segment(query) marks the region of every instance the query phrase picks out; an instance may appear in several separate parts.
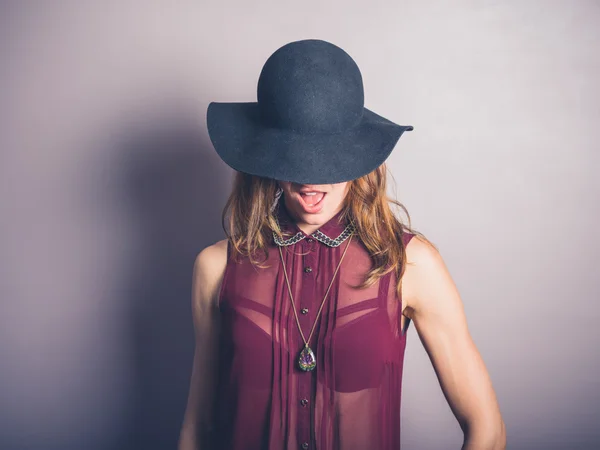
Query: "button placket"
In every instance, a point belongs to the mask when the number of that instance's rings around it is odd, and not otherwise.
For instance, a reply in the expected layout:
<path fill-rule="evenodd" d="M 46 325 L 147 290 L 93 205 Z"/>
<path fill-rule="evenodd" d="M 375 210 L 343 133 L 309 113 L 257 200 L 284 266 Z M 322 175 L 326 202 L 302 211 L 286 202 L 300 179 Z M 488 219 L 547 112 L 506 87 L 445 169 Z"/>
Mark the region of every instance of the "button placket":
<path fill-rule="evenodd" d="M 313 305 L 319 304 L 320 299 L 315 298 L 315 279 L 313 270 L 316 263 L 315 259 L 314 240 L 310 239 L 303 240 L 302 250 L 303 268 L 299 302 L 298 306 L 300 314 L 299 318 L 305 338 L 308 339 L 313 325 L 314 315 L 318 308 Z M 299 373 L 297 380 L 297 399 L 298 409 L 297 418 L 298 422 L 297 431 L 297 439 L 302 449 L 308 449 L 310 446 L 311 394 L 312 377 L 314 376 L 314 371 Z M 314 335 L 310 340 L 314 343 Z M 298 339 L 302 342 L 301 338 Z"/>

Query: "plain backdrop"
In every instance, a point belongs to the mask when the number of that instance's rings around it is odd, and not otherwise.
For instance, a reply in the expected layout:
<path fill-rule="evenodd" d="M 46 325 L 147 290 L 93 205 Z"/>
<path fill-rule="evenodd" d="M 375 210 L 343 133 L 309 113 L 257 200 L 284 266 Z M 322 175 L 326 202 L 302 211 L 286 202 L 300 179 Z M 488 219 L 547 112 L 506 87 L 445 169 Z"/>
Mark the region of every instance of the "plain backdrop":
<path fill-rule="evenodd" d="M 100 1 L 55 1 L 1 1 L 0 6 L 0 449 L 174 449 L 186 402 L 194 346 L 190 302 L 193 261 L 199 250 L 224 237 L 219 215 L 231 186 L 232 171 L 217 157 L 207 137 L 205 118 L 208 101 L 255 101 L 258 76 L 267 57 L 286 42 L 307 38 L 325 39 L 342 47 L 356 60 L 364 76 L 366 107 L 398 123 L 414 125 L 415 130 L 404 135 L 387 161 L 395 182 L 389 192 L 407 206 L 414 226 L 436 243 L 461 293 L 471 332 L 491 374 L 508 431 L 508 449 L 600 449 L 600 281 L 599 190 L 600 88 L 600 3 L 594 0 L 422 1 Z M 402 413 L 403 450 L 459 449 L 463 435 L 445 400 L 428 357 L 411 326 L 405 364 Z"/>

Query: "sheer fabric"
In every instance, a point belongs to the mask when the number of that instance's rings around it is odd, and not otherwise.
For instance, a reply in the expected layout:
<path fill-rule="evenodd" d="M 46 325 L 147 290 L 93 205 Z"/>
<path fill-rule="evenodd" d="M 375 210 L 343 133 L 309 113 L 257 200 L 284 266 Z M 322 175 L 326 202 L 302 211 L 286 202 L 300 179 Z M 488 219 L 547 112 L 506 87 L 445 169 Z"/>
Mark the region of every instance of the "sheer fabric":
<path fill-rule="evenodd" d="M 276 212 L 280 225 L 292 238 L 282 243 L 281 247 L 303 333 L 308 338 L 317 312 L 345 246 L 350 245 L 326 300 L 309 345 L 315 353 L 317 365 L 312 372 L 302 372 L 298 366 L 298 356 L 304 345 L 293 312 L 276 241 L 269 248 L 268 269 L 255 268 L 245 257 L 239 262 L 233 261 L 228 248 L 228 261 L 219 296 L 219 306 L 222 318 L 216 417 L 217 448 L 230 450 L 297 449 L 340 450 L 398 450 L 400 446 L 400 414 L 402 374 L 406 337 L 400 328 L 401 300 L 395 293 L 395 275 L 390 273 L 368 288 L 359 290 L 351 286 L 360 284 L 371 263 L 368 253 L 355 234 L 349 242 L 346 236 L 348 223 L 341 223 L 339 213 L 309 237 L 299 229 L 281 200 Z M 402 238 L 405 246 L 413 236 L 406 233 Z"/>

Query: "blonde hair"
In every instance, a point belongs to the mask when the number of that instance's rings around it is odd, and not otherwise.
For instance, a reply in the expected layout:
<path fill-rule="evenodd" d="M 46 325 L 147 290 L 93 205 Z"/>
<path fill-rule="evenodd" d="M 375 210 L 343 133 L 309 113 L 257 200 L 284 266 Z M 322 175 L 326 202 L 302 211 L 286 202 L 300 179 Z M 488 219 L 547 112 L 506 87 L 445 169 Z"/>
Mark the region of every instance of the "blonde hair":
<path fill-rule="evenodd" d="M 371 286 L 378 278 L 395 269 L 398 282 L 397 293 L 401 293 L 401 280 L 405 271 L 406 259 L 406 252 L 401 238 L 402 232 L 410 232 L 430 243 L 426 237 L 410 227 L 410 216 L 404 205 L 387 195 L 387 165 L 383 163 L 373 171 L 349 182 L 348 190 L 343 203 L 341 218 L 354 220 L 357 237 L 362 241 L 373 261 L 372 267 L 365 275 L 365 279 L 357 288 Z M 222 213 L 222 226 L 231 245 L 233 254 L 248 257 L 251 263 L 259 267 L 267 267 L 255 258 L 258 252 L 263 252 L 268 259 L 268 246 L 273 238 L 273 231 L 283 238 L 284 234 L 279 227 L 271 208 L 277 192 L 278 186 L 277 180 L 244 173 L 238 171 L 234 179 L 233 187 Z M 394 204 L 406 214 L 408 225 L 401 222 L 391 210 L 390 204 Z"/>

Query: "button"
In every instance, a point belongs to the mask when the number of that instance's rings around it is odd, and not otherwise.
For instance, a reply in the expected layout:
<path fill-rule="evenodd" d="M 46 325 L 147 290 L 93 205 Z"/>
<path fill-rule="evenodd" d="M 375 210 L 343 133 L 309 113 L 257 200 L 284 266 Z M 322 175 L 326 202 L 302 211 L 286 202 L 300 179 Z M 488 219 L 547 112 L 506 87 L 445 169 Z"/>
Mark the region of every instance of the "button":
<path fill-rule="evenodd" d="M 305 398 L 301 399 L 301 402 L 300 402 L 302 406 L 305 406 L 303 407 L 307 406 L 308 402 L 309 401 Z"/>
<path fill-rule="evenodd" d="M 312 268 L 309 266 L 308 266 L 304 268 L 304 270 L 307 274 L 308 273 L 312 272 Z"/>
<path fill-rule="evenodd" d="M 306 449 L 305 450 L 309 448 L 309 444 L 308 442 L 304 442 L 302 445 L 302 449 Z"/>
<path fill-rule="evenodd" d="M 314 240 L 312 238 L 308 238 L 307 241 L 308 243 L 312 243 Z"/>
<path fill-rule="evenodd" d="M 302 314 L 307 314 L 309 311 L 309 309 L 307 308 L 302 308 L 301 311 Z"/>

